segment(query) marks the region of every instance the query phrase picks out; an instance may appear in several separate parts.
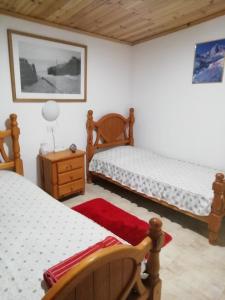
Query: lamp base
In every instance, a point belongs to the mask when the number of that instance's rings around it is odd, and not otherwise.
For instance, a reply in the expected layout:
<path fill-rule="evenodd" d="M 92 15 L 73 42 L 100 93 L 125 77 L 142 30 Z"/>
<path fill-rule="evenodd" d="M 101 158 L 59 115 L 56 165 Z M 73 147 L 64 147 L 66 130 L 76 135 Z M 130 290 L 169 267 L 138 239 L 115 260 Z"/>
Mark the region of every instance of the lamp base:
<path fill-rule="evenodd" d="M 54 150 L 52 151 L 54 152 L 63 151 L 67 149 L 67 147 L 63 146 L 55 146 Z"/>

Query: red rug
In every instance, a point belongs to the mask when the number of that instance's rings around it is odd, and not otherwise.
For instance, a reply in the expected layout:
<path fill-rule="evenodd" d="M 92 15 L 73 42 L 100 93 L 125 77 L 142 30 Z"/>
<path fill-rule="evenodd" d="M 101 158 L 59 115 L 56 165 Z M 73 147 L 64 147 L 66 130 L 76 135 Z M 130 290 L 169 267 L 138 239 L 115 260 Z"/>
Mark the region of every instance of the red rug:
<path fill-rule="evenodd" d="M 98 198 L 91 200 L 75 206 L 71 208 L 91 219 L 103 227 L 109 230 L 124 240 L 128 242 L 133 245 L 137 245 L 139 243 L 147 236 L 147 232 L 149 228 L 149 224 L 133 215 L 123 210 L 101 198 Z M 167 233 L 165 234 L 164 246 L 172 240 L 172 237 Z"/>

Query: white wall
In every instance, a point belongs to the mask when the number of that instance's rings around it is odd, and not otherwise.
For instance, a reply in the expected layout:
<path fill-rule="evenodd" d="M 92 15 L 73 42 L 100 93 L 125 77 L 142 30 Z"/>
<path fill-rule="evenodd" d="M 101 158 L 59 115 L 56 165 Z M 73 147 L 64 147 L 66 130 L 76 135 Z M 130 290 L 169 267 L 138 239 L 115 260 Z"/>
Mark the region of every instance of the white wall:
<path fill-rule="evenodd" d="M 8 54 L 7 31 L 8 28 L 46 36 L 80 43 L 88 46 L 87 73 L 87 103 L 60 103 L 60 108 L 61 112 L 58 121 L 60 128 L 60 138 L 63 144 L 69 146 L 73 141 L 81 149 L 85 149 L 86 143 L 86 116 L 88 109 L 93 109 L 97 118 L 108 112 L 116 111 L 123 114 L 128 113 L 128 110 L 131 97 L 130 90 L 130 59 L 131 49 L 129 46 L 66 31 L 0 15 L 0 81 L 1 85 L 0 92 L 0 128 L 2 129 L 5 121 L 10 113 L 14 112 L 18 114 L 19 123 L 21 130 L 21 149 L 22 157 L 24 162 L 25 176 L 36 182 L 37 169 L 36 160 L 40 144 L 43 140 L 46 128 L 46 124 L 41 115 L 42 103 L 14 103 L 12 99 L 11 85 Z"/>
<path fill-rule="evenodd" d="M 211 21 L 141 44 L 137 45 L 132 48 L 132 75 L 132 96 L 133 105 L 136 110 L 135 137 L 136 145 L 152 149 L 168 156 L 187 160 L 221 169 L 225 169 L 225 140 L 224 136 L 225 130 L 225 79 L 220 83 L 198 84 L 192 84 L 192 77 L 195 49 L 195 44 L 201 42 L 225 38 L 225 17 L 221 17 Z"/>
<path fill-rule="evenodd" d="M 91 108 L 95 111 L 96 119 L 105 113 L 114 111 L 126 114 L 131 104 L 136 108 L 135 139 L 136 145 L 147 147 L 166 155 L 195 162 L 213 167 L 225 169 L 225 141 L 224 137 L 225 127 L 225 82 L 208 84 L 192 84 L 192 77 L 195 43 L 225 38 L 225 17 L 221 17 L 188 29 L 132 47 L 41 25 L 34 23 L 0 15 L 0 125 L 1 129 L 9 114 L 13 112 L 18 114 L 21 131 L 21 151 L 24 162 L 25 176 L 36 182 L 37 169 L 36 158 L 47 127 L 41 115 L 42 103 L 14 103 L 12 99 L 8 52 L 7 33 L 8 28 L 85 44 L 88 46 L 87 79 L 87 103 L 60 103 L 61 114 L 58 121 L 61 132 L 59 138 L 67 146 L 74 142 L 82 149 L 85 149 L 86 141 L 86 131 L 85 127 L 87 110 Z"/>

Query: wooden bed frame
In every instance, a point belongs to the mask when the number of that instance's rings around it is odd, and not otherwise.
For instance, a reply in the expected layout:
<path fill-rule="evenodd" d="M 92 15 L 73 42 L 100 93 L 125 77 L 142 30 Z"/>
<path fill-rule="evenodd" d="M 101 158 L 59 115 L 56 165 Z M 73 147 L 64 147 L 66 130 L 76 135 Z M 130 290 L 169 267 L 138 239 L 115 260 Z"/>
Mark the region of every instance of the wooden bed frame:
<path fill-rule="evenodd" d="M 134 109 L 130 108 L 128 117 L 126 118 L 119 114 L 111 113 L 104 116 L 97 121 L 93 121 L 93 110 L 88 111 L 86 128 L 87 127 L 86 167 L 88 183 L 90 183 L 95 176 L 102 178 L 115 184 L 123 188 L 131 191 L 165 206 L 173 209 L 191 217 L 207 223 L 209 231 L 209 241 L 212 245 L 217 243 L 222 220 L 225 215 L 225 185 L 224 174 L 218 172 L 215 176 L 215 180 L 212 185 L 214 193 L 210 214 L 207 216 L 199 216 L 187 211 L 180 209 L 173 205 L 168 204 L 166 201 L 137 192 L 99 173 L 89 171 L 89 164 L 94 154 L 100 149 L 105 149 L 116 146 L 125 145 L 134 145 L 133 131 L 134 117 Z M 93 134 L 94 130 L 97 134 L 94 142 Z"/>
<path fill-rule="evenodd" d="M 101 300 L 110 300 L 140 299 L 161 300 L 161 280 L 159 276 L 159 271 L 160 267 L 159 256 L 161 248 L 164 242 L 164 234 L 162 230 L 162 224 L 159 219 L 154 218 L 149 221 L 151 229 L 145 239 L 138 246 L 120 245 L 106 248 L 91 255 L 74 267 L 59 280 L 46 294 L 42 300 Z M 17 116 L 14 114 L 10 114 L 10 128 L 4 131 L 0 131 L 0 153 L 5 162 L 0 162 L 0 170 L 9 169 L 14 171 L 23 176 L 23 163 L 20 157 L 19 135 L 20 131 L 17 122 Z M 9 158 L 4 149 L 4 139 L 10 137 L 12 140 L 12 149 L 13 159 Z M 141 262 L 146 256 L 148 256 L 146 268 L 146 273 L 149 276 L 143 281 L 140 274 Z"/>
<path fill-rule="evenodd" d="M 6 169 L 10 169 L 15 171 L 16 172 L 21 175 L 23 175 L 23 163 L 20 157 L 20 151 L 19 140 L 20 130 L 18 126 L 17 119 L 17 115 L 15 114 L 11 114 L 10 117 L 9 121 L 10 121 L 9 129 L 8 129 L 4 131 L 0 131 L 0 154 L 5 162 L 0 162 L 0 170 Z M 9 158 L 4 148 L 4 143 L 6 138 L 11 138 L 12 146 L 13 158 Z"/>

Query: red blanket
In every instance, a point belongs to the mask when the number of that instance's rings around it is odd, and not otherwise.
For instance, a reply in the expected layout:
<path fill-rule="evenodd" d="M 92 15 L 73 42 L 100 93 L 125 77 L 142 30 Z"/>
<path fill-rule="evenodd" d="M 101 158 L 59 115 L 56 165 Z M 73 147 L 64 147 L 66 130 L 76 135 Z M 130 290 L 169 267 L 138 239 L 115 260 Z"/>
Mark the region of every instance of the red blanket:
<path fill-rule="evenodd" d="M 45 272 L 43 276 L 46 283 L 49 288 L 55 283 L 67 272 L 74 266 L 80 262 L 82 260 L 93 253 L 99 250 L 110 246 L 117 245 L 121 244 L 121 242 L 114 237 L 110 236 L 107 236 L 103 241 L 99 242 L 92 246 L 82 251 L 63 261 L 50 268 L 46 271 Z"/>
<path fill-rule="evenodd" d="M 73 207 L 72 209 L 82 214 L 91 219 L 100 225 L 104 227 L 131 244 L 136 245 L 142 241 L 146 237 L 149 227 L 148 223 L 125 211 L 101 198 L 97 198 Z M 166 233 L 165 234 L 164 246 L 172 240 L 172 236 Z"/>

